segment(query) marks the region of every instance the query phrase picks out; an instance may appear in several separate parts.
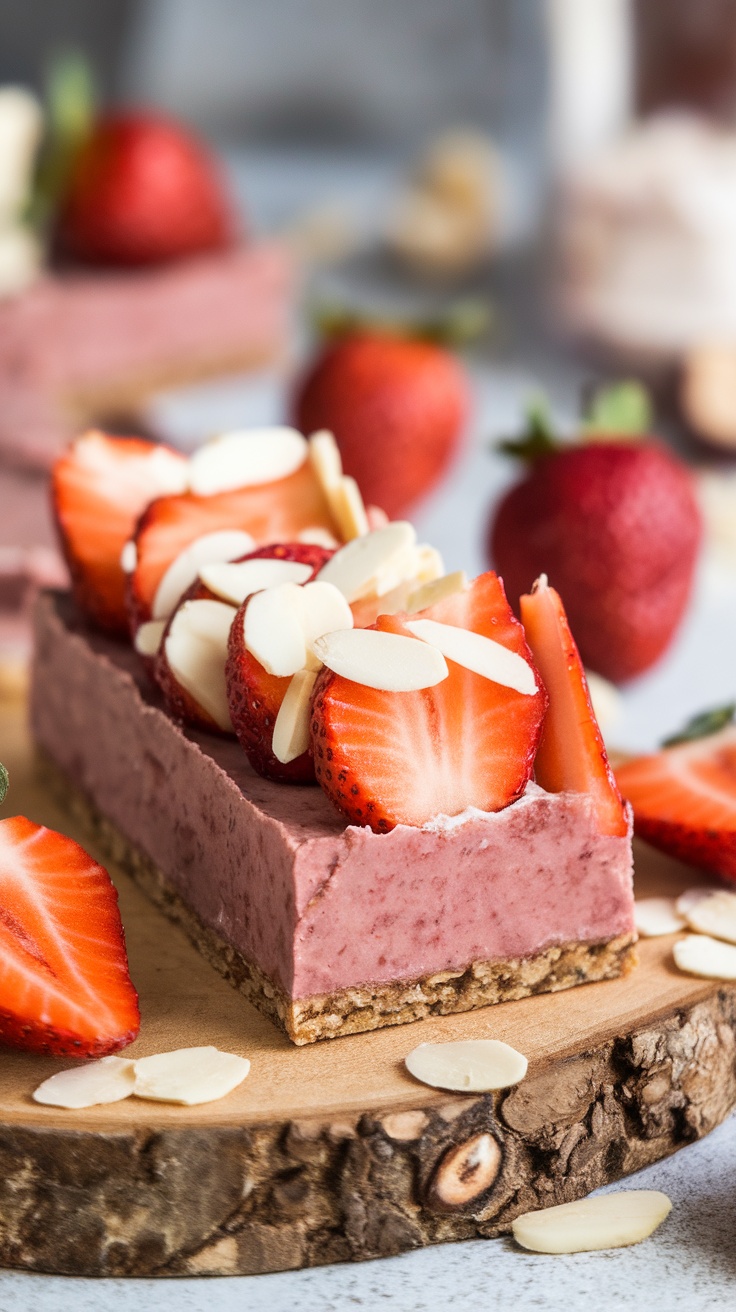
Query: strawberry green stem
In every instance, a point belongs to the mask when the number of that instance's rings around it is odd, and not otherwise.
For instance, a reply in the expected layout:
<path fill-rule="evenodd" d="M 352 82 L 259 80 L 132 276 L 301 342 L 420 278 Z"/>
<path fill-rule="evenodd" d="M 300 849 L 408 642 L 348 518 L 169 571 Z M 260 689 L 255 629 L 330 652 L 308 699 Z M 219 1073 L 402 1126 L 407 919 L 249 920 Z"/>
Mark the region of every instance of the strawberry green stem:
<path fill-rule="evenodd" d="M 732 722 L 736 713 L 736 703 L 732 703 L 703 712 L 692 717 L 680 731 L 664 740 L 662 744 L 664 748 L 672 747 L 686 742 L 693 741 L 717 732 Z"/>

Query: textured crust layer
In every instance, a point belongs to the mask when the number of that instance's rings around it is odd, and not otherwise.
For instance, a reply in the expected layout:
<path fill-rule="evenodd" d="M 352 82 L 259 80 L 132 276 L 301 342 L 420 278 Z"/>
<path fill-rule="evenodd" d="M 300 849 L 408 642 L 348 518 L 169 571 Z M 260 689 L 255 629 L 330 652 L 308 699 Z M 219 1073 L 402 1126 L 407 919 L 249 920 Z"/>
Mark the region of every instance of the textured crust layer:
<path fill-rule="evenodd" d="M 474 962 L 463 971 L 446 971 L 414 979 L 356 987 L 294 1000 L 290 998 L 259 969 L 206 925 L 174 892 L 157 866 L 127 838 L 43 751 L 38 751 L 38 764 L 44 781 L 63 805 L 81 821 L 110 858 L 127 871 L 146 894 L 171 920 L 181 926 L 196 948 L 224 978 L 285 1031 L 296 1045 L 414 1021 L 430 1016 L 461 1012 L 538 993 L 559 991 L 581 983 L 613 978 L 628 973 L 636 963 L 633 935 L 622 935 L 606 942 L 557 945 L 529 958 Z"/>

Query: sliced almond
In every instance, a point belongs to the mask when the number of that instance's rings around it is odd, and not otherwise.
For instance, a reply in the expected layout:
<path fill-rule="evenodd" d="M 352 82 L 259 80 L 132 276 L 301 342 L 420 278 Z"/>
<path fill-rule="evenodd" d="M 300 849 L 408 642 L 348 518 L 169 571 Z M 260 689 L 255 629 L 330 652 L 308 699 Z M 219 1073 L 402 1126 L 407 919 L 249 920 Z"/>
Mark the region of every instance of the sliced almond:
<path fill-rule="evenodd" d="M 172 613 L 183 594 L 197 578 L 201 566 L 216 562 L 231 561 L 252 551 L 256 544 L 250 534 L 237 530 L 223 530 L 201 536 L 187 546 L 175 559 L 167 569 L 157 588 L 152 607 L 152 619 L 166 619 Z"/>
<path fill-rule="evenodd" d="M 615 685 L 594 672 L 586 670 L 585 675 L 589 693 L 595 716 L 604 738 L 608 736 L 620 718 L 622 706 L 621 695 Z"/>
<path fill-rule="evenodd" d="M 634 917 L 638 933 L 646 937 L 655 937 L 680 932 L 685 926 L 685 920 L 677 913 L 675 899 L 667 897 L 652 897 L 636 900 L 634 904 Z"/>
<path fill-rule="evenodd" d="M 342 537 L 345 543 L 369 533 L 368 519 L 360 490 L 354 478 L 343 475 L 338 484 L 328 492 L 328 503 Z"/>
<path fill-rule="evenodd" d="M 526 695 L 533 695 L 537 689 L 535 676 L 530 666 L 521 656 L 489 638 L 466 629 L 429 620 L 411 620 L 405 625 L 415 636 L 437 648 L 448 659 L 481 676 Z"/>
<path fill-rule="evenodd" d="M 307 457 L 307 442 L 297 430 L 286 426 L 230 432 L 219 436 L 201 446 L 191 457 L 189 478 L 192 492 L 198 495 L 207 496 L 242 487 L 263 485 L 284 479 L 301 467 Z"/>
<path fill-rule="evenodd" d="M 414 691 L 433 686 L 447 677 L 448 669 L 444 657 L 437 649 L 405 636 L 368 629 L 346 629 L 326 634 L 312 644 L 313 653 L 332 671 L 354 682 L 379 690 L 394 692 Z"/>
<path fill-rule="evenodd" d="M 97 1105 L 117 1102 L 132 1095 L 135 1082 L 134 1061 L 110 1056 L 93 1062 L 57 1072 L 42 1083 L 33 1093 L 33 1099 L 41 1104 L 69 1109 L 81 1109 Z"/>
<path fill-rule="evenodd" d="M 158 652 L 167 622 L 166 620 L 153 620 L 141 624 L 135 634 L 134 641 L 135 650 L 141 655 L 148 658 L 154 657 Z"/>
<path fill-rule="evenodd" d="M 340 545 L 337 539 L 327 530 L 319 526 L 312 526 L 300 531 L 297 535 L 296 541 L 300 543 L 316 545 L 329 550 L 337 549 Z"/>
<path fill-rule="evenodd" d="M 407 1070 L 418 1080 L 433 1087 L 455 1091 L 480 1092 L 506 1088 L 517 1084 L 527 1075 L 528 1059 L 507 1043 L 492 1039 L 476 1039 L 439 1043 L 423 1043 L 411 1051 L 405 1059 Z"/>
<path fill-rule="evenodd" d="M 700 900 L 690 908 L 685 917 L 690 927 L 703 934 L 710 935 L 726 942 L 736 944 L 736 894 L 724 890 L 720 890 Z"/>
<path fill-rule="evenodd" d="M 669 1214 L 672 1207 L 670 1199 L 659 1191 L 637 1190 L 623 1190 L 522 1214 L 511 1223 L 514 1237 L 523 1248 L 536 1252 L 551 1254 L 566 1254 L 615 1248 L 635 1244 L 649 1237 Z"/>
<path fill-rule="evenodd" d="M 316 580 L 303 586 L 304 627 L 305 637 L 308 649 L 319 638 L 334 631 L 353 628 L 353 615 L 346 598 L 333 584 L 320 580 Z"/>
<path fill-rule="evenodd" d="M 424 610 L 455 594 L 466 590 L 468 585 L 466 571 L 456 571 L 450 574 L 441 576 L 421 585 L 410 592 L 407 602 L 407 612 L 411 614 Z"/>
<path fill-rule="evenodd" d="M 722 891 L 719 887 L 713 886 L 698 886 L 689 889 L 678 896 L 676 903 L 676 908 L 679 915 L 686 919 L 691 909 L 695 907 L 697 903 L 715 893 Z"/>
<path fill-rule="evenodd" d="M 295 583 L 284 583 L 254 594 L 246 609 L 243 622 L 244 646 L 260 663 L 268 673 L 281 677 L 290 677 L 305 666 L 307 658 L 303 589 Z"/>
<path fill-rule="evenodd" d="M 249 596 L 268 587 L 287 582 L 299 584 L 309 579 L 313 571 L 309 565 L 296 561 L 291 561 L 275 558 L 262 558 L 234 563 L 219 562 L 203 565 L 199 570 L 199 578 L 210 590 L 232 605 L 238 606 Z"/>
<path fill-rule="evenodd" d="M 355 538 L 335 553 L 318 574 L 318 580 L 333 583 L 351 603 L 376 591 L 376 581 L 382 571 L 415 544 L 416 534 L 412 525 L 404 521 L 397 521 Z"/>
<path fill-rule="evenodd" d="M 136 1097 L 159 1101 L 172 1102 L 190 1106 L 217 1100 L 227 1095 L 245 1079 L 250 1069 L 250 1061 L 237 1055 L 223 1052 L 212 1046 L 203 1046 L 182 1049 L 138 1059 L 134 1064 L 135 1076 L 134 1093 Z"/>
<path fill-rule="evenodd" d="M 224 731 L 233 731 L 227 698 L 225 672 L 229 633 L 236 610 L 222 602 L 210 600 L 193 600 L 184 603 L 174 616 L 164 646 L 165 656 L 172 673 L 178 682 Z"/>
<path fill-rule="evenodd" d="M 300 670 L 293 676 L 277 715 L 273 730 L 272 748 L 274 755 L 281 763 L 286 764 L 299 757 L 307 750 L 309 743 L 310 713 L 310 701 L 316 678 L 316 673 L 309 670 Z"/>
<path fill-rule="evenodd" d="M 428 544 L 420 544 L 416 547 L 414 571 L 412 575 L 419 585 L 428 584 L 444 576 L 445 572 L 443 559 L 441 553 L 434 547 Z"/>
<path fill-rule="evenodd" d="M 687 936 L 673 944 L 673 954 L 675 962 L 679 969 L 686 973 L 700 977 L 727 981 L 736 980 L 736 947 L 700 933 Z"/>
<path fill-rule="evenodd" d="M 127 574 L 135 572 L 137 564 L 137 546 L 135 540 L 130 540 L 125 543 L 120 556 L 120 566 L 123 572 Z"/>
<path fill-rule="evenodd" d="M 310 436 L 308 440 L 308 451 L 310 461 L 321 487 L 329 501 L 331 495 L 338 486 L 343 475 L 343 470 L 341 456 L 336 441 L 332 432 L 328 430 L 319 430 Z"/>

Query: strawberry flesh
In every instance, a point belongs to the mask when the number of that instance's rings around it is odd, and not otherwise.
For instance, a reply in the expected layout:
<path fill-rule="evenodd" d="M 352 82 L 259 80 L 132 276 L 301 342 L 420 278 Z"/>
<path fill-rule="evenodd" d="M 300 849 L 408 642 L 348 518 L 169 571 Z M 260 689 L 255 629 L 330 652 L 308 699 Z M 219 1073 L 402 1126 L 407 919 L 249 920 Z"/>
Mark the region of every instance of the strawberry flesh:
<path fill-rule="evenodd" d="M 559 593 L 541 581 L 532 593 L 521 597 L 521 617 L 532 654 L 549 696 L 549 705 L 535 763 L 535 780 L 542 788 L 554 793 L 569 791 L 590 794 L 593 800 L 601 833 L 623 836 L 628 832 L 627 818 L 608 760 L 606 751 L 592 706 L 583 667 Z"/>
<path fill-rule="evenodd" d="M 720 732 L 626 762 L 616 770 L 617 785 L 633 807 L 635 832 L 658 849 L 711 873 L 736 881 L 736 726 L 729 726 Z"/>
<path fill-rule="evenodd" d="M 324 670 L 314 690 L 311 735 L 316 777 L 328 796 L 349 821 L 385 833 L 401 823 L 419 827 L 438 815 L 456 816 L 470 806 L 493 813 L 519 798 L 531 776 L 548 697 L 539 679 L 534 695 L 523 695 L 448 660 L 449 677 L 432 688 L 402 693 L 378 691 Z M 416 616 L 464 628 L 494 639 L 532 663 L 521 625 L 514 619 L 497 575 L 488 571 L 471 585 Z M 410 635 L 399 616 L 381 616 L 373 627 L 384 632 Z"/>
<path fill-rule="evenodd" d="M 57 1056 L 95 1057 L 119 1051 L 136 1037 L 140 1022 L 137 995 L 130 979 L 116 891 L 106 871 L 73 840 L 19 816 L 0 821 L 0 1043 Z"/>

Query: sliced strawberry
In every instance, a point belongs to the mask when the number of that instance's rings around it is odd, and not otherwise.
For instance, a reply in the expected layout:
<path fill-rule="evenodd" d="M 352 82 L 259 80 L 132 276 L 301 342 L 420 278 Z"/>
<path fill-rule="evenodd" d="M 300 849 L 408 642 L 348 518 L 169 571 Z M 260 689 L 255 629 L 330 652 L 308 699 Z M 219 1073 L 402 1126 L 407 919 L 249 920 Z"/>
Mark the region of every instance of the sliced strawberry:
<path fill-rule="evenodd" d="M 449 677 L 436 685 L 416 692 L 380 692 L 324 669 L 314 690 L 311 732 L 316 777 L 327 794 L 349 821 L 384 833 L 400 823 L 419 826 L 438 815 L 454 816 L 473 806 L 485 811 L 498 811 L 520 796 L 531 776 L 547 700 L 546 694 L 535 671 L 536 692 L 526 696 L 448 660 Z M 514 618 L 497 575 L 488 571 L 467 587 L 411 619 L 429 619 L 469 630 L 492 639 L 531 662 L 522 627 Z M 381 616 L 373 627 L 388 633 L 409 634 L 400 616 Z"/>
<path fill-rule="evenodd" d="M 633 806 L 635 833 L 661 850 L 712 873 L 736 880 L 736 726 L 730 725 L 719 732 L 632 760 L 615 770 L 620 790 Z"/>
<path fill-rule="evenodd" d="M 137 995 L 130 979 L 116 891 L 106 871 L 73 840 L 19 816 L 0 821 L 0 1043 L 61 1056 L 99 1056 L 119 1050 L 136 1038 L 140 1022 Z"/>
<path fill-rule="evenodd" d="M 593 797 L 601 833 L 624 836 L 628 831 L 628 822 L 592 706 L 582 663 L 559 594 L 542 579 L 535 586 L 534 590 L 520 599 L 522 621 L 534 659 L 549 695 L 549 706 L 535 763 L 535 777 L 540 786 L 551 792 L 571 791 L 589 794 Z"/>
<path fill-rule="evenodd" d="M 232 528 L 249 532 L 258 543 L 289 543 L 309 528 L 320 528 L 334 534 L 336 530 L 324 495 L 309 462 L 305 462 L 300 468 L 286 478 L 273 483 L 248 487 L 204 497 L 188 494 L 162 498 L 152 504 L 143 515 L 136 530 L 137 566 L 129 578 L 129 615 L 134 629 L 150 618 L 152 605 L 158 585 L 170 564 L 190 543 L 204 534 Z"/>
<path fill-rule="evenodd" d="M 120 559 L 125 542 L 132 537 L 138 518 L 149 502 L 167 492 L 180 491 L 185 485 L 186 460 L 172 449 L 138 438 L 113 437 L 93 430 L 78 437 L 57 461 L 52 474 L 52 499 L 62 547 L 70 570 L 76 603 L 99 627 L 116 634 L 127 635 L 126 582 Z"/>
<path fill-rule="evenodd" d="M 314 770 L 311 754 L 307 752 L 285 765 L 273 754 L 272 745 L 275 721 L 290 683 L 290 677 L 281 678 L 267 673 L 261 664 L 244 648 L 243 621 L 248 599 L 241 607 L 231 629 L 226 674 L 230 712 L 235 732 L 254 770 L 265 778 L 294 783 L 314 782 Z M 316 545 L 292 543 L 261 548 L 246 559 L 283 559 L 312 565 L 312 580 L 333 553 Z"/>

